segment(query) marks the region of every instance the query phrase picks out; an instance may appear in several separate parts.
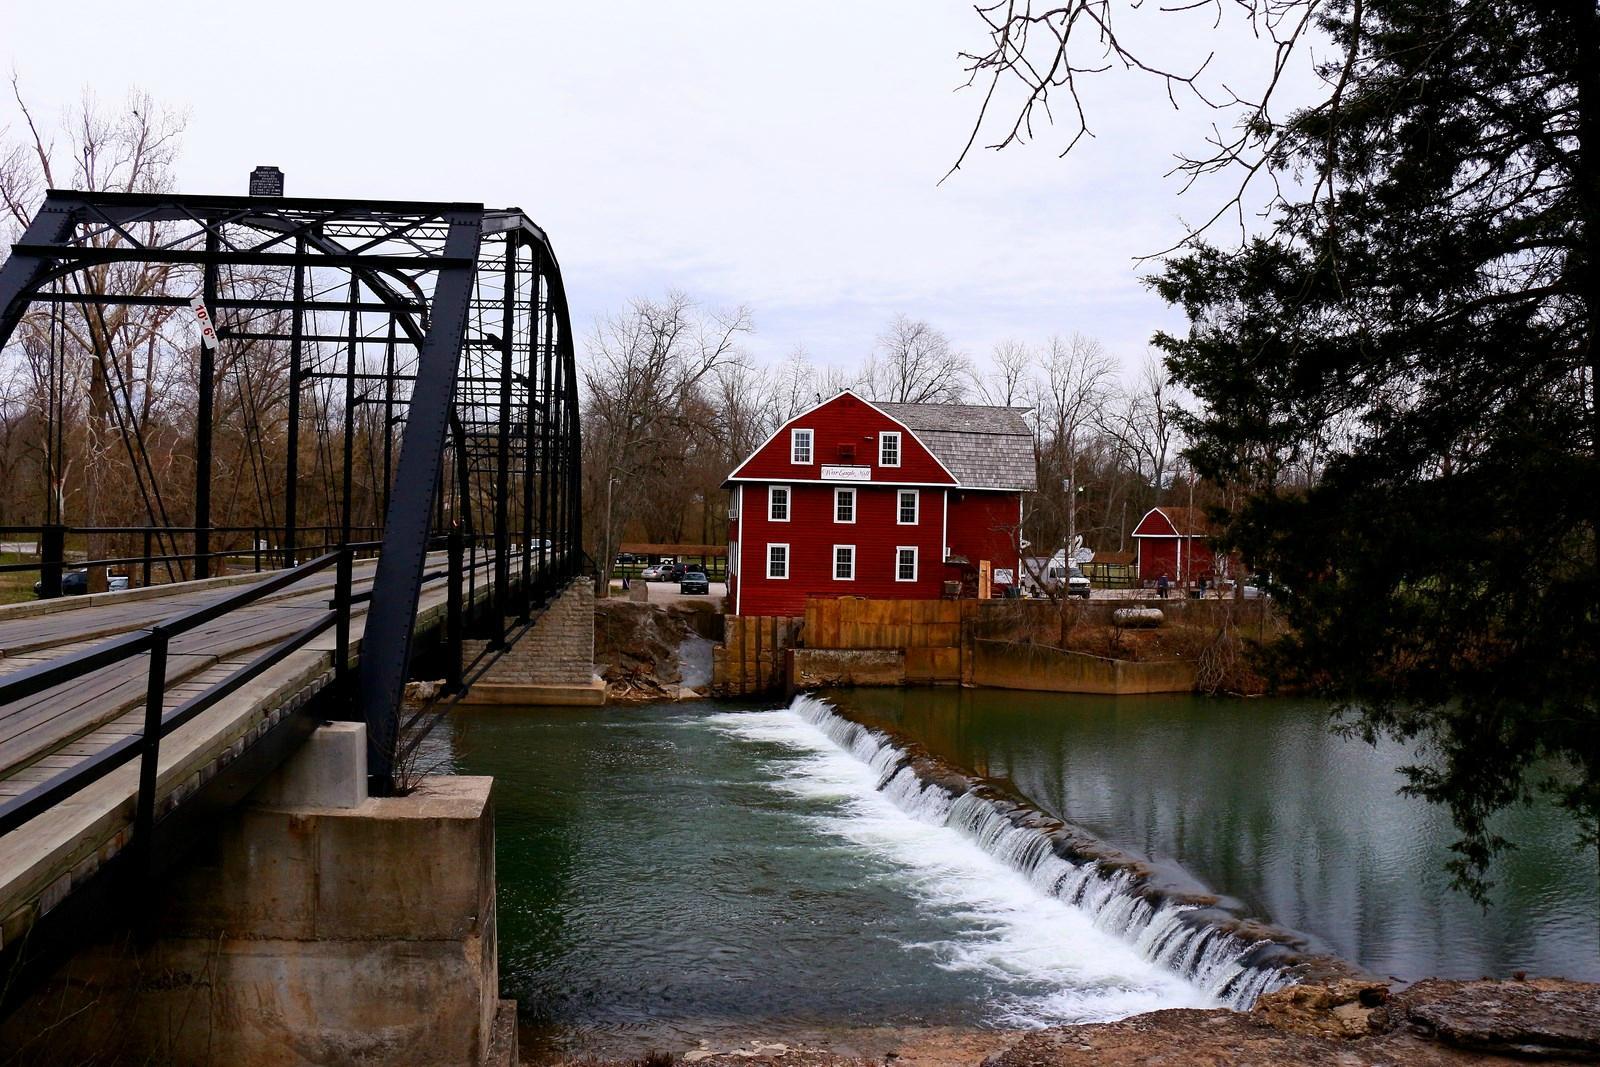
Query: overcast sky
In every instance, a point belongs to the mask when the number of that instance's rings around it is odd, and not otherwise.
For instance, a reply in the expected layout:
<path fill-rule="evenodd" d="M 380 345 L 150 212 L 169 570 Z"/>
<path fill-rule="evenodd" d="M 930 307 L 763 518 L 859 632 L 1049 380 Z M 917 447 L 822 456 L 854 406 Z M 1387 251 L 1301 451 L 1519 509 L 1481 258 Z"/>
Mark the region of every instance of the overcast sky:
<path fill-rule="evenodd" d="M 1217 205 L 1214 189 L 1178 197 L 1179 180 L 1164 176 L 1178 148 L 1196 149 L 1213 116 L 1193 107 L 1176 115 L 1156 87 L 1125 77 L 1101 80 L 1091 102 L 1097 138 L 1060 160 L 1063 132 L 1044 130 L 1035 145 L 979 154 L 941 185 L 977 111 L 957 53 L 986 41 L 970 5 L 942 0 L 694 5 L 673 2 L 545 3 L 119 3 L 0 0 L 0 57 L 42 119 L 55 123 L 86 90 L 115 107 L 135 85 L 189 117 L 178 177 L 182 191 L 243 193 L 253 165 L 280 165 L 291 195 L 463 200 L 523 208 L 552 235 L 581 333 L 630 298 L 680 288 L 708 306 L 748 305 L 758 328 L 750 349 L 773 360 L 801 344 L 819 361 L 852 367 L 896 312 L 927 319 L 979 358 L 1004 337 L 1037 342 L 1056 332 L 1095 335 L 1130 368 L 1141 359 L 1154 329 L 1182 327 L 1182 319 L 1141 285 L 1137 256 L 1161 250 Z M 1154 53 L 1190 63 L 1206 54 L 1210 17 L 1146 15 L 1130 27 Z M 1261 71 L 1262 52 L 1234 33 L 1212 71 L 1246 84 Z M 0 100 L 0 125 L 17 134 L 18 110 Z"/>

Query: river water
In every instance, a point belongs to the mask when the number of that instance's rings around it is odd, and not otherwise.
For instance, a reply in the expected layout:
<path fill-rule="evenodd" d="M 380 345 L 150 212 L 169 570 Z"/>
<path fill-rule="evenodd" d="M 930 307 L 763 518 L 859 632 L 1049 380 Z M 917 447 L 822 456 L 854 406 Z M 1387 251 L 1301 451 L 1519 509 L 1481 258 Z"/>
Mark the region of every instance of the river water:
<path fill-rule="evenodd" d="M 518 999 L 525 1056 L 618 1055 L 751 1039 L 832 1042 L 875 1027 L 1020 1027 L 1111 1018 L 1156 1008 L 1227 1003 L 1265 987 L 1216 941 L 1204 945 L 1098 890 L 1067 892 L 1061 871 L 1028 867 L 945 801 L 884 782 L 893 754 L 874 734 L 840 743 L 850 725 L 824 707 L 778 708 L 702 703 L 629 709 L 456 711 L 435 756 L 441 769 L 495 776 L 502 994 Z M 1245 911 L 1298 929 L 1372 968 L 1397 974 L 1546 972 L 1598 978 L 1593 867 L 1564 847 L 1557 819 L 1527 816 L 1512 827 L 1525 842 L 1488 917 L 1440 887 L 1445 824 L 1420 803 L 1393 798 L 1393 756 L 1326 736 L 1319 708 L 1290 703 L 1082 698 L 951 690 L 853 691 L 832 696 L 843 717 L 907 733 L 950 762 L 999 779 L 1043 809 L 1237 897 Z"/>

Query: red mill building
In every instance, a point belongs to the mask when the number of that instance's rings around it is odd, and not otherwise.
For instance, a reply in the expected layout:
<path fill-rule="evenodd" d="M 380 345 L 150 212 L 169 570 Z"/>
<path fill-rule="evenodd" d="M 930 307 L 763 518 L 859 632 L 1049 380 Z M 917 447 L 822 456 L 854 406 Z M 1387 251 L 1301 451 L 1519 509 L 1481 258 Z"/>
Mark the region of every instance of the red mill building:
<path fill-rule="evenodd" d="M 868 403 L 847 390 L 790 420 L 731 473 L 724 486 L 732 492 L 729 538 L 729 598 L 735 615 L 799 615 L 807 597 L 939 598 L 946 583 L 980 572 L 989 573 L 996 594 L 1017 583 L 1024 493 L 1035 490 L 1035 463 L 1030 432 L 1018 409 L 974 405 Z"/>

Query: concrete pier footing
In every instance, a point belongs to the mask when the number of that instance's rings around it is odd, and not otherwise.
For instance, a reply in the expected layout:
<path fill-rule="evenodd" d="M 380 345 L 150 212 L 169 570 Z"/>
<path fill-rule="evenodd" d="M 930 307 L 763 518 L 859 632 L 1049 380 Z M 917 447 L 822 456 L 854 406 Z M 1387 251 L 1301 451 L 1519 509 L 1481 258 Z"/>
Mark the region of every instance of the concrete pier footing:
<path fill-rule="evenodd" d="M 304 748 L 239 810 L 228 831 L 197 851 L 180 877 L 157 890 L 160 917 L 152 930 L 89 946 L 57 971 L 45 988 L 0 1025 L 0 1046 L 20 1052 L 19 1063 L 96 1062 L 257 1065 L 381 1064 L 385 1067 L 516 1063 L 513 1005 L 498 998 L 492 778 L 431 776 L 405 797 L 373 798 L 365 795 L 365 730 L 359 723 L 323 725 Z"/>

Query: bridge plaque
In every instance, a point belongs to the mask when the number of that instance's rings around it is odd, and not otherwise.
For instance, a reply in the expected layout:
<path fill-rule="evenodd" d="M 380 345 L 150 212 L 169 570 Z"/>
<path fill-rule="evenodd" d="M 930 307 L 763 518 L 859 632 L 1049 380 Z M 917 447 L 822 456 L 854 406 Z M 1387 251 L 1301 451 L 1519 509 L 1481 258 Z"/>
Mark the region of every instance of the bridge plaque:
<path fill-rule="evenodd" d="M 277 166 L 258 166 L 251 173 L 249 181 L 249 196 L 267 196 L 280 197 L 284 195 L 284 177 L 282 171 Z"/>

